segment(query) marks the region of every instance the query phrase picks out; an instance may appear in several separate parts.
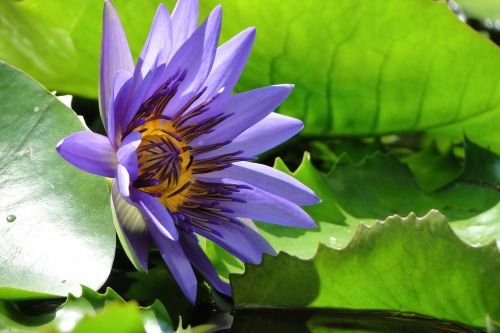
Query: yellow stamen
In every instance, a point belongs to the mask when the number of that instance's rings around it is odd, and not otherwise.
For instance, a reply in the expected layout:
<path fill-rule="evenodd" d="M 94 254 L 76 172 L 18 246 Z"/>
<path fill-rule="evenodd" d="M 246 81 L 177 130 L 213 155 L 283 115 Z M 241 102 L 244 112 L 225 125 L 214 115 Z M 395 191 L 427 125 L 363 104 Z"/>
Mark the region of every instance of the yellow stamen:
<path fill-rule="evenodd" d="M 189 191 L 190 184 L 194 183 L 194 179 L 189 165 L 191 157 L 190 151 L 185 142 L 175 139 L 180 137 L 171 121 L 160 119 L 149 121 L 136 129 L 142 132 L 142 141 L 138 149 L 139 175 L 151 174 L 147 179 L 162 179 L 159 184 L 152 186 L 145 187 L 141 190 L 153 194 L 162 194 L 156 198 L 170 211 L 175 213 L 179 211 L 179 207 L 188 200 L 186 196 Z M 171 175 L 165 179 L 164 174 Z"/>

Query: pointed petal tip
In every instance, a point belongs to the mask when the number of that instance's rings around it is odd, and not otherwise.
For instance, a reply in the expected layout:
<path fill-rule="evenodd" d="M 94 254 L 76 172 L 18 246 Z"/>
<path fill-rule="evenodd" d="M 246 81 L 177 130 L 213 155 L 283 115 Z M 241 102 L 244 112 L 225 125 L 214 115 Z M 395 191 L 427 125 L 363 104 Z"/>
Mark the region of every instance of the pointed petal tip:
<path fill-rule="evenodd" d="M 158 6 L 157 11 L 164 10 L 166 10 L 168 13 L 168 10 L 165 5 L 164 3 L 160 3 Z"/>
<path fill-rule="evenodd" d="M 218 23 L 220 24 L 222 13 L 222 6 L 223 5 L 219 4 L 215 6 L 207 17 L 204 22 L 205 23 L 209 21 L 214 19 L 220 22 Z"/>
<path fill-rule="evenodd" d="M 219 293 L 224 295 L 228 297 L 232 297 L 232 290 L 230 284 L 226 283 L 225 282 L 224 286 L 220 286 L 222 287 L 218 289 L 216 289 Z"/>
<path fill-rule="evenodd" d="M 198 269 L 212 286 L 218 292 L 231 297 L 231 289 L 228 283 L 222 281 L 210 260 L 200 246 L 199 246 L 197 237 L 193 234 L 189 233 L 181 233 L 179 242 L 192 266 Z"/>
<path fill-rule="evenodd" d="M 193 304 L 195 303 L 197 291 L 197 280 L 193 270 L 192 265 L 188 259 L 180 243 L 181 242 L 174 242 L 163 238 L 158 232 L 150 232 L 158 248 L 163 259 L 186 298 Z"/>
<path fill-rule="evenodd" d="M 170 13 L 168 9 L 164 3 L 163 2 L 158 5 L 153 21 L 159 17 L 164 16 L 168 16 L 170 20 Z"/>
<path fill-rule="evenodd" d="M 297 204 L 300 206 L 312 206 L 318 204 L 322 202 L 322 199 L 316 195 L 313 191 L 311 191 L 304 200 Z M 287 198 L 286 195 L 285 198 Z"/>
<path fill-rule="evenodd" d="M 121 69 L 132 73 L 134 70 L 134 63 L 123 27 L 118 14 L 115 9 L 111 1 L 105 1 L 103 7 L 102 35 L 100 57 L 99 76 L 99 102 L 101 117 L 106 129 L 108 125 L 109 104 L 113 88 L 113 83 L 116 72 Z"/>
<path fill-rule="evenodd" d="M 256 36 L 256 32 L 257 30 L 255 26 L 251 26 L 253 27 L 249 27 L 241 32 L 246 35 L 246 37 L 250 45 L 250 49 L 253 44 L 255 40 Z"/>
<path fill-rule="evenodd" d="M 111 13 L 108 11 L 112 10 L 111 11 L 116 13 L 116 10 L 111 0 L 105 0 L 103 5 L 104 7 L 104 15 L 107 15 Z"/>
<path fill-rule="evenodd" d="M 179 234 L 175 225 L 168 212 L 165 207 L 154 198 L 147 194 L 139 190 L 134 190 L 133 195 L 137 200 L 142 212 L 143 216 L 158 233 L 162 236 L 172 241 L 177 242 L 179 238 Z"/>
<path fill-rule="evenodd" d="M 265 254 L 273 256 L 277 256 L 278 254 L 270 245 L 269 248 L 265 250 L 261 253 L 259 257 L 251 258 L 248 260 L 246 260 L 246 262 L 254 265 L 259 265 L 262 263 L 263 257 Z"/>
<path fill-rule="evenodd" d="M 299 227 L 304 228 L 317 228 L 317 225 L 313 219 L 308 215 L 307 214 L 307 218 L 305 218 L 302 222 L 304 223 Z"/>
<path fill-rule="evenodd" d="M 260 263 L 261 262 L 264 255 L 265 254 L 267 254 L 272 256 L 276 256 L 279 254 L 274 249 L 269 243 L 269 246 L 267 250 L 262 253 L 261 260 L 260 259 L 259 265 Z"/>
<path fill-rule="evenodd" d="M 153 23 L 155 19 L 158 19 L 158 16 L 166 15 L 170 16 L 170 14 L 167 7 L 166 7 L 164 3 L 160 3 L 157 8 L 153 21 Z"/>
<path fill-rule="evenodd" d="M 178 233 L 172 233 L 174 234 L 170 235 L 169 239 L 173 240 L 174 241 L 178 241 L 179 236 Z"/>
<path fill-rule="evenodd" d="M 132 261 L 132 263 L 138 272 L 142 273 L 146 273 L 146 275 L 149 271 L 149 267 L 147 263 L 146 263 L 139 262 L 138 264 L 134 264 Z M 144 265 L 146 264 L 146 266 Z"/>
<path fill-rule="evenodd" d="M 186 286 L 183 290 L 186 297 L 192 305 L 195 305 L 196 301 L 197 291 L 197 281 L 195 284 L 190 286 Z"/>
<path fill-rule="evenodd" d="M 63 145 L 65 138 L 61 139 L 57 144 L 56 146 L 56 150 L 59 154 L 60 152 L 62 144 Z"/>
<path fill-rule="evenodd" d="M 304 126 L 304 124 L 302 120 L 293 117 L 287 116 L 283 117 L 281 117 L 282 125 L 286 128 L 289 133 L 289 138 L 293 137 L 301 131 L 303 130 Z M 273 115 L 277 115 L 284 116 L 276 112 L 274 112 L 270 114 Z"/>
<path fill-rule="evenodd" d="M 318 197 L 320 196 L 315 195 L 315 200 L 314 204 L 318 204 L 323 202 L 322 198 Z"/>
<path fill-rule="evenodd" d="M 292 127 L 296 129 L 297 132 L 296 133 L 300 132 L 304 128 L 304 124 L 303 121 L 295 118 L 292 119 L 294 120 L 292 126 Z"/>
<path fill-rule="evenodd" d="M 212 11 L 213 12 L 222 12 L 222 6 L 220 3 L 216 5 Z"/>
<path fill-rule="evenodd" d="M 212 19 L 214 19 L 217 23 L 216 25 L 220 28 L 222 20 L 222 5 L 220 4 L 214 7 L 214 8 L 210 13 L 207 19 L 207 22 Z"/>
<path fill-rule="evenodd" d="M 251 41 L 251 43 L 252 45 L 256 35 L 256 27 L 254 26 L 250 26 L 252 27 L 247 27 L 247 28 L 241 31 L 236 35 L 234 37 L 242 39 L 250 39 Z"/>
<path fill-rule="evenodd" d="M 215 22 L 214 26 L 218 28 L 220 30 L 221 25 L 222 21 L 222 8 L 221 3 L 214 7 L 214 8 L 206 19 L 202 25 L 207 23 L 211 21 L 215 21 Z"/>
<path fill-rule="evenodd" d="M 57 144 L 56 149 L 60 156 L 73 165 L 82 170 L 90 173 L 110 178 L 114 178 L 117 162 L 116 153 L 110 142 L 108 137 L 94 133 L 89 130 L 83 130 L 72 134 L 64 138 Z"/>
<path fill-rule="evenodd" d="M 293 84 L 277 84 L 275 85 L 271 85 L 274 87 L 280 88 L 287 92 L 287 97 L 295 87 L 295 85 Z"/>
<path fill-rule="evenodd" d="M 251 26 L 241 31 L 236 35 L 232 38 L 234 39 L 243 40 L 246 41 L 244 42 L 250 45 L 250 48 L 252 44 L 253 45 L 256 35 L 256 28 L 255 26 Z"/>

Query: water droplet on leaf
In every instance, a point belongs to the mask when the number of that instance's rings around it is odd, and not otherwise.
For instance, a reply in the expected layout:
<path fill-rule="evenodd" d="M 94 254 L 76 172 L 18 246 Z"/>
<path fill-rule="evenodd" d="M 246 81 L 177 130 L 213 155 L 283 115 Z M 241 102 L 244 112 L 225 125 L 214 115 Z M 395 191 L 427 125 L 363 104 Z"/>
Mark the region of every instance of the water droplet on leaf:
<path fill-rule="evenodd" d="M 9 215 L 6 217 L 6 221 L 9 222 L 14 222 L 16 220 L 16 216 L 14 215 Z"/>

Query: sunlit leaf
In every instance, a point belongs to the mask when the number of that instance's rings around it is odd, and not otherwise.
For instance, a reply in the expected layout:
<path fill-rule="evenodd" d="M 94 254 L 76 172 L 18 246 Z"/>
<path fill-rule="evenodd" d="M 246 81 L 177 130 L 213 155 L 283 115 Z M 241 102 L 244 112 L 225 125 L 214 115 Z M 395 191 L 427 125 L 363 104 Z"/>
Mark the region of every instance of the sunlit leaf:
<path fill-rule="evenodd" d="M 303 135 L 322 138 L 330 136 L 361 136 L 399 132 L 421 131 L 458 123 L 448 134 L 460 140 L 464 131 L 476 142 L 484 146 L 496 144 L 493 149 L 500 150 L 500 137 L 493 128 L 500 120 L 500 52 L 494 44 L 462 23 L 442 1 L 400 0 L 365 1 L 361 0 L 303 1 L 257 0 L 249 1 L 221 0 L 227 20 L 223 24 L 223 37 L 227 39 L 246 26 L 257 26 L 257 34 L 255 47 L 238 88 L 242 90 L 268 84 L 290 82 L 296 85 L 294 92 L 279 111 L 305 120 Z M 202 2 L 206 10 L 218 1 Z M 489 127 L 490 131 L 481 131 L 481 125 Z M 469 122 L 474 122 L 474 128 L 469 129 Z"/>
<path fill-rule="evenodd" d="M 0 98 L 2 105 L 0 112 L 0 157 L 0 236 L 0 299 L 15 299 L 59 295 L 63 296 L 80 290 L 80 283 L 96 289 L 102 286 L 110 272 L 115 250 L 115 233 L 109 207 L 109 192 L 104 181 L 98 177 L 83 172 L 70 165 L 59 156 L 55 149 L 57 143 L 65 136 L 84 128 L 77 116 L 55 97 L 23 73 L 4 63 L 0 63 Z"/>
<path fill-rule="evenodd" d="M 405 218 L 393 216 L 382 222 L 378 222 L 370 227 L 360 224 L 349 244 L 341 250 L 320 246 L 317 254 L 311 260 L 302 260 L 284 253 L 274 257 L 266 255 L 261 265 L 246 265 L 245 274 L 231 276 L 236 309 L 276 308 L 313 309 L 362 309 L 410 312 L 463 323 L 468 325 L 484 327 L 487 313 L 493 318 L 500 318 L 500 304 L 497 299 L 500 292 L 500 255 L 494 242 L 477 248 L 467 245 L 457 237 L 449 226 L 445 217 L 435 210 L 419 219 L 413 213 Z"/>
<path fill-rule="evenodd" d="M 57 1 L 31 0 L 20 1 L 7 0 L 0 3 L 0 59 L 17 66 L 36 78 L 45 86 L 51 89 L 96 98 L 98 93 L 99 59 L 103 4 L 103 0 L 73 0 Z M 146 38 L 157 5 L 164 1 L 138 1 L 117 0 L 113 1 L 119 12 L 127 33 L 130 45 L 134 54 L 138 55 Z"/>
<path fill-rule="evenodd" d="M 444 186 L 441 178 L 436 179 L 440 188 L 431 192 L 422 190 L 418 185 L 418 181 L 405 164 L 392 155 L 376 154 L 365 158 L 362 162 L 352 164 L 347 155 L 340 159 L 335 167 L 327 174 L 320 173 L 312 164 L 308 154 L 293 175 L 314 190 L 324 200 L 320 204 L 305 208 L 319 225 L 319 229 L 299 229 L 287 228 L 259 223 L 260 230 L 276 249 L 305 258 L 310 258 L 319 242 L 332 247 L 341 247 L 347 245 L 353 234 L 353 228 L 360 222 L 371 224 L 393 214 L 405 215 L 414 212 L 421 215 L 432 209 L 437 209 L 445 213 L 454 231 L 464 240 L 472 244 L 485 244 L 495 240 L 500 240 L 500 193 L 497 188 L 500 183 L 500 174 L 497 169 L 500 164 L 500 156 L 467 141 L 465 149 L 466 155 L 465 166 L 453 180 Z M 448 170 L 448 166 L 438 165 L 431 171 L 438 175 Z M 274 167 L 287 172 L 286 167 L 279 159 Z"/>

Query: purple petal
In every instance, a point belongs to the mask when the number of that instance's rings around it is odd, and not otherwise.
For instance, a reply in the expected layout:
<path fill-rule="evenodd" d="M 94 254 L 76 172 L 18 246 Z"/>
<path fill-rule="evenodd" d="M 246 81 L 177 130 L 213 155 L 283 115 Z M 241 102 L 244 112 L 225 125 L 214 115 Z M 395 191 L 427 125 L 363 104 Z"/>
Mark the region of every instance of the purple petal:
<path fill-rule="evenodd" d="M 174 50 L 177 50 L 193 33 L 196 29 L 198 22 L 198 0 L 178 0 L 175 8 L 172 14 L 173 47 Z"/>
<path fill-rule="evenodd" d="M 191 85 L 186 89 L 197 91 L 205 81 L 211 71 L 214 61 L 217 49 L 220 33 L 222 17 L 222 9 L 221 5 L 217 5 L 212 11 L 207 19 L 202 26 L 206 25 L 204 37 L 203 48 L 202 62 L 196 76 Z"/>
<path fill-rule="evenodd" d="M 141 210 L 145 218 L 164 236 L 172 240 L 177 241 L 179 235 L 176 227 L 172 218 L 170 214 L 167 210 L 160 202 L 150 195 L 146 193 L 139 190 L 134 190 L 131 194 L 135 202 L 138 202 L 138 206 Z"/>
<path fill-rule="evenodd" d="M 181 233 L 179 241 L 183 249 L 185 254 L 191 263 L 193 265 L 199 270 L 215 289 L 221 293 L 231 297 L 231 289 L 228 283 L 221 280 L 217 272 L 212 264 L 204 252 L 200 247 L 197 239 L 194 235 L 185 233 Z"/>
<path fill-rule="evenodd" d="M 167 77 L 168 77 L 179 71 L 187 73 L 182 83 L 179 87 L 177 93 L 169 103 L 164 113 L 168 115 L 173 115 L 193 97 L 198 91 L 208 75 L 213 63 L 220 31 L 221 19 L 221 8 L 219 4 L 210 14 L 206 20 L 179 49 L 172 58 L 168 65 L 166 72 Z"/>
<path fill-rule="evenodd" d="M 314 193 L 314 192 L 293 177 L 287 174 L 268 166 L 256 163 L 244 162 L 237 162 L 227 169 L 207 174 L 203 174 L 203 177 L 216 178 L 228 178 L 243 181 L 251 185 L 259 188 L 272 194 L 285 198 L 289 201 L 299 205 L 310 205 L 315 204 L 321 201 Z"/>
<path fill-rule="evenodd" d="M 137 178 L 138 174 L 138 162 L 137 155 L 136 151 L 139 146 L 141 142 L 141 134 L 137 132 L 132 132 L 123 140 L 119 149 L 118 150 L 117 155 L 119 163 L 124 166 L 130 175 L 130 179 L 133 181 Z"/>
<path fill-rule="evenodd" d="M 303 127 L 303 123 L 297 119 L 275 113 L 271 113 L 265 118 L 239 135 L 229 144 L 221 148 L 208 153 L 200 154 L 198 158 L 205 158 L 227 153 L 231 153 L 237 151 L 243 151 L 242 155 L 249 157 L 255 156 L 276 146 L 287 140 L 299 132 Z"/>
<path fill-rule="evenodd" d="M 164 51 L 165 58 L 167 59 L 172 49 L 173 40 L 172 31 L 172 23 L 167 9 L 164 4 L 160 4 L 155 15 L 148 37 L 139 57 L 138 66 L 139 67 L 143 77 L 145 77 L 147 73 L 154 65 L 160 51 Z"/>
<path fill-rule="evenodd" d="M 116 217 L 121 231 L 129 248 L 133 251 L 132 255 L 135 255 L 141 267 L 136 267 L 137 269 L 148 270 L 148 260 L 149 252 L 152 240 L 148 230 L 146 222 L 138 209 L 125 201 L 121 196 L 116 181 L 113 181 L 112 190 L 112 199 L 113 211 Z M 135 264 L 134 260 L 131 262 Z"/>
<path fill-rule="evenodd" d="M 79 131 L 61 140 L 58 144 L 56 148 L 60 155 L 66 160 L 75 166 L 87 172 L 111 178 L 115 177 L 117 162 L 117 158 L 116 153 L 108 138 L 102 135 L 94 133 L 90 131 Z"/>
<path fill-rule="evenodd" d="M 263 222 L 280 225 L 293 227 L 308 228 L 315 228 L 316 225 L 310 216 L 301 208 L 295 204 L 283 198 L 260 189 L 256 187 L 248 186 L 248 183 L 227 179 L 223 179 L 218 182 L 233 184 L 237 184 L 249 187 L 249 189 L 245 188 L 239 189 L 239 192 L 232 193 L 232 197 L 237 198 L 243 202 L 225 202 L 222 206 L 233 211 L 235 217 L 244 217 L 257 220 Z"/>
<path fill-rule="evenodd" d="M 137 132 L 132 132 L 124 139 L 117 153 L 118 160 L 117 173 L 116 177 L 118 182 L 118 187 L 122 196 L 128 201 L 130 200 L 130 182 L 135 180 L 137 178 L 139 171 L 137 155 L 136 150 L 139 146 L 141 142 L 141 134 Z"/>
<path fill-rule="evenodd" d="M 164 73 L 164 69 L 165 65 L 157 66 L 159 59 L 164 57 L 162 51 L 160 51 L 156 60 L 151 69 L 143 79 L 141 75 L 136 73 L 133 84 L 131 88 L 130 97 L 127 104 L 123 106 L 122 112 L 120 117 L 121 119 L 121 128 L 125 129 L 129 124 L 137 113 L 142 103 L 144 103 L 167 79 Z"/>
<path fill-rule="evenodd" d="M 113 87 L 113 81 L 116 73 L 120 70 L 124 70 L 132 73 L 134 70 L 134 65 L 129 46 L 119 18 L 111 2 L 106 0 L 104 4 L 102 41 L 100 61 L 100 106 L 101 116 L 104 126 L 107 127 L 108 123 L 109 103 Z"/>
<path fill-rule="evenodd" d="M 237 82 L 246 63 L 255 39 L 255 28 L 248 28 L 237 35 L 219 47 L 217 50 L 213 66 L 205 84 L 208 88 L 204 96 L 211 96 L 224 87 L 226 92 L 230 94 Z"/>
<path fill-rule="evenodd" d="M 118 164 L 117 166 L 116 179 L 118 188 L 120 193 L 123 198 L 129 202 L 130 202 L 130 175 L 128 171 L 124 165 Z"/>
<path fill-rule="evenodd" d="M 196 299 L 197 287 L 197 282 L 196 277 L 189 261 L 183 251 L 179 243 L 163 236 L 158 230 L 151 230 L 151 234 L 164 260 L 173 276 L 178 283 L 181 289 L 191 303 L 194 304 Z"/>
<path fill-rule="evenodd" d="M 132 76 L 130 72 L 119 70 L 116 74 L 114 79 L 112 96 L 109 103 L 110 103 L 108 115 L 108 119 L 107 132 L 112 144 L 116 147 L 121 139 L 121 129 L 116 127 L 121 125 L 120 122 L 121 117 L 120 112 L 127 102 L 128 92 Z"/>
<path fill-rule="evenodd" d="M 227 119 L 213 132 L 202 136 L 191 144 L 195 147 L 228 141 L 232 140 L 247 129 L 260 121 L 267 116 L 287 98 L 293 88 L 293 85 L 275 85 L 261 88 L 230 96 L 219 103 L 206 113 L 210 116 L 221 113 L 230 114 L 234 114 Z M 199 117 L 194 120 L 199 121 Z"/>
<path fill-rule="evenodd" d="M 219 225 L 213 224 L 206 225 L 215 231 L 215 232 L 208 231 L 204 229 L 193 226 L 194 231 L 198 234 L 213 241 L 237 257 L 242 261 L 257 264 L 261 262 L 263 252 L 275 255 L 275 252 L 263 237 L 256 231 L 243 224 L 236 224 L 231 222 L 227 222 Z"/>

